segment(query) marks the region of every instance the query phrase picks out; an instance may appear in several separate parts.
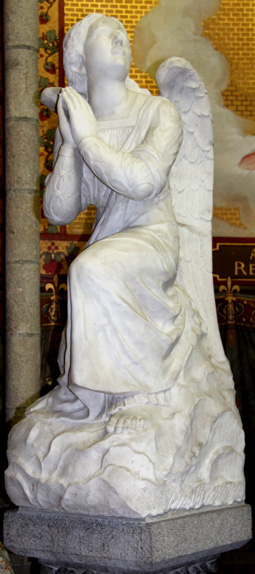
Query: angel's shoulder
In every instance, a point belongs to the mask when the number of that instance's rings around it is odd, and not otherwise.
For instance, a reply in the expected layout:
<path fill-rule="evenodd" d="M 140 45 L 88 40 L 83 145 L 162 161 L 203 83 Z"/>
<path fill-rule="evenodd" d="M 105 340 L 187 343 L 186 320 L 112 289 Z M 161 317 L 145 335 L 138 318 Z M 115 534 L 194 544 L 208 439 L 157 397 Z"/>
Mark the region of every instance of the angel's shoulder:
<path fill-rule="evenodd" d="M 166 127 L 175 125 L 178 127 L 182 125 L 182 121 L 181 116 L 175 105 L 171 101 L 164 97 L 160 96 L 150 96 L 152 101 L 152 105 L 154 105 L 153 122 L 161 125 Z"/>

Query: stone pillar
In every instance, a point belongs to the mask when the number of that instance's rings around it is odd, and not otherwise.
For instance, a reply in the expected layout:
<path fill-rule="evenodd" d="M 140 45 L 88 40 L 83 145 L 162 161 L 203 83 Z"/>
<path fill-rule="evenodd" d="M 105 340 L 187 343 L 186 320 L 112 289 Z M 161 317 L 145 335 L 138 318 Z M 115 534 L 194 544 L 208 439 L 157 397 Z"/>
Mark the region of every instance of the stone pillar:
<path fill-rule="evenodd" d="M 5 59 L 5 118 L 6 140 L 6 292 L 7 296 L 6 311 L 6 369 L 7 373 L 6 388 L 6 419 L 12 423 L 21 418 L 27 405 L 38 396 L 40 385 L 40 349 L 39 248 L 39 194 L 38 190 L 39 166 L 38 106 L 37 102 L 38 86 L 38 15 L 37 11 L 38 5 L 37 0 L 6 0 L 4 9 Z"/>

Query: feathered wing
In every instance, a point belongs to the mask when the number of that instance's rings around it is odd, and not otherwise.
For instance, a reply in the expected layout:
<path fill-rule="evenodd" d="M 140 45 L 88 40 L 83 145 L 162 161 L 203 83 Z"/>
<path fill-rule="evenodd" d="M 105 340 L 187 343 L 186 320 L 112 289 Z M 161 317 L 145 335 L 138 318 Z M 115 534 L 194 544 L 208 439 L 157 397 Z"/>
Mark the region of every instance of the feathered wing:
<path fill-rule="evenodd" d="M 161 95 L 171 101 L 177 108 L 182 118 L 183 126 L 183 141 L 179 152 L 170 174 L 170 182 L 176 219 L 179 225 L 180 251 L 180 257 L 177 282 L 184 287 L 194 302 L 207 328 L 210 343 L 213 348 L 215 358 L 221 361 L 225 359 L 218 329 L 213 288 L 212 269 L 211 223 L 212 215 L 213 173 L 213 138 L 212 119 L 209 100 L 207 93 L 202 81 L 189 62 L 181 58 L 170 58 L 161 64 L 157 71 L 156 78 Z"/>

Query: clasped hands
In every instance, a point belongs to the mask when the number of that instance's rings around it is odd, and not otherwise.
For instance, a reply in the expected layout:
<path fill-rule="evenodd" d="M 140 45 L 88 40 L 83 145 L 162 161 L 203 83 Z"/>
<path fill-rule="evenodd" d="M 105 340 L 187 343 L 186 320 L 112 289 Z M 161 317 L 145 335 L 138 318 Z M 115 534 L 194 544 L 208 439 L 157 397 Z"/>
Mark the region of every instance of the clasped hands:
<path fill-rule="evenodd" d="M 60 131 L 64 144 L 74 148 L 80 144 L 85 138 L 97 135 L 96 134 L 97 128 L 96 119 L 90 106 L 86 100 L 72 87 L 69 87 L 62 89 L 59 95 L 58 104 L 57 108 L 59 117 L 59 125 Z"/>

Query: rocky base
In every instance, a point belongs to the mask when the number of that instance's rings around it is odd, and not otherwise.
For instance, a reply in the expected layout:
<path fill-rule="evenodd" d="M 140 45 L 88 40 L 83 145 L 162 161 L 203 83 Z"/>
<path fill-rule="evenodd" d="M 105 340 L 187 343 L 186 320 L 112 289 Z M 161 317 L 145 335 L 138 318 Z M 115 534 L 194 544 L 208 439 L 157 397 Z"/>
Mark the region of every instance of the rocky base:
<path fill-rule="evenodd" d="M 31 409 L 23 421 L 12 429 L 9 438 L 8 454 L 9 466 L 5 473 L 5 482 L 8 495 L 17 506 L 44 509 L 96 516 L 111 516 L 138 519 L 161 515 L 171 510 L 194 509 L 205 507 L 229 505 L 244 501 L 245 489 L 243 470 L 243 434 L 239 426 L 239 420 L 231 409 L 224 410 L 225 406 L 205 397 L 192 412 L 192 416 L 183 409 L 180 413 L 169 415 L 169 408 L 152 405 L 138 405 L 131 409 L 145 419 L 149 416 L 148 425 L 134 431 L 125 428 L 120 432 L 107 430 L 109 421 L 87 422 L 83 420 L 74 420 L 61 412 L 55 413 L 40 402 Z M 128 417 L 129 408 L 117 411 L 116 416 Z M 43 401 L 50 401 L 50 393 Z"/>

